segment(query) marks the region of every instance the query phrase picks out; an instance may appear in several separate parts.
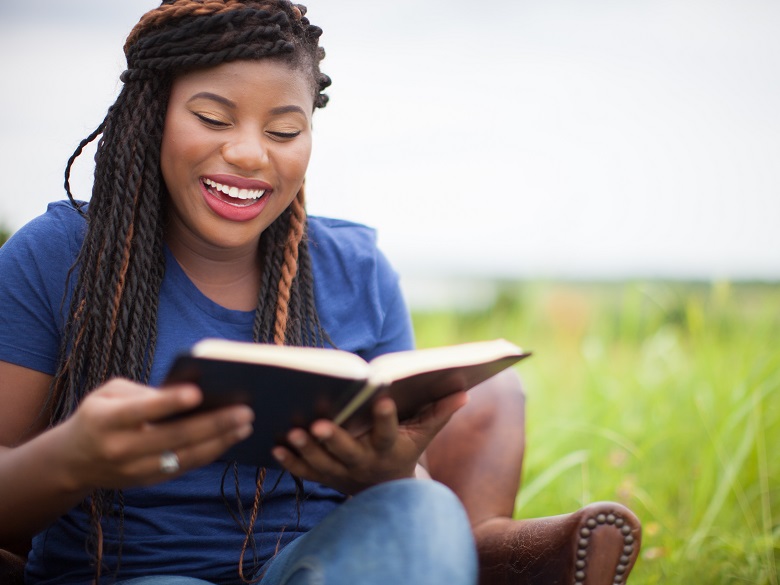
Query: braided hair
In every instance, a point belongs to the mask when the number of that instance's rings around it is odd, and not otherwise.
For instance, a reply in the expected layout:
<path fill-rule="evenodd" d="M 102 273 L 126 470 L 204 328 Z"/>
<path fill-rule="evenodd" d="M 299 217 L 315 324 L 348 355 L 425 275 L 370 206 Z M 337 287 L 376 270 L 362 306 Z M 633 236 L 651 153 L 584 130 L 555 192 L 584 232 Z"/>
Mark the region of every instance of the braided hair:
<path fill-rule="evenodd" d="M 144 15 L 128 37 L 124 47 L 128 68 L 120 75 L 124 85 L 100 126 L 80 143 L 65 168 L 65 189 L 72 204 L 86 218 L 87 226 L 83 244 L 74 267 L 77 272 L 57 370 L 52 384 L 50 425 L 55 425 L 71 415 L 85 395 L 115 375 L 148 384 L 156 346 L 158 298 L 165 268 L 163 247 L 167 192 L 160 168 L 162 133 L 173 79 L 183 73 L 236 60 L 277 59 L 309 75 L 315 107 L 324 107 L 329 99 L 323 92 L 331 80 L 318 69 L 325 52 L 318 44 L 322 31 L 307 20 L 305 7 L 286 0 L 164 0 L 160 6 Z M 290 206 L 262 233 L 259 246 L 264 257 L 253 331 L 254 341 L 290 345 L 322 346 L 332 343 L 321 326 L 314 301 L 312 269 L 307 242 L 307 221 L 302 187 Z M 98 138 L 92 198 L 87 209 L 71 195 L 69 180 L 71 167 L 86 145 Z M 102 552 L 101 519 L 119 504 L 121 526 L 122 492 L 100 489 L 92 494 L 88 504 L 92 521 L 92 552 L 96 559 L 96 583 L 100 577 Z M 264 474 L 260 472 L 257 487 L 259 495 Z M 251 525 L 246 531 L 247 539 L 253 538 Z"/>

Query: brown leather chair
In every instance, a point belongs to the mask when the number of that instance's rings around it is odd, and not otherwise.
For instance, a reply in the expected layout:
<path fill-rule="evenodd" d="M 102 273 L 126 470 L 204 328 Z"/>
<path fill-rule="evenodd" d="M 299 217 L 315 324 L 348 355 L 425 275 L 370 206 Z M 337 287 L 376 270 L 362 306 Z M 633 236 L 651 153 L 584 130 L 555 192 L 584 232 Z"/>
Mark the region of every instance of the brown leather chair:
<path fill-rule="evenodd" d="M 641 542 L 641 526 L 637 517 L 625 506 L 611 502 L 592 503 L 571 514 L 533 519 L 512 520 L 516 497 L 519 489 L 525 442 L 525 398 L 519 378 L 514 370 L 507 370 L 470 391 L 471 399 L 436 437 L 427 450 L 427 466 L 433 478 L 449 486 L 462 500 L 470 517 L 477 544 L 480 561 L 480 585 L 554 585 L 615 585 L 625 583 L 637 558 Z"/>
<path fill-rule="evenodd" d="M 617 503 L 603 502 L 590 504 L 571 514 L 533 519 L 512 520 L 516 496 L 518 492 L 524 451 L 524 418 L 525 400 L 520 381 L 514 370 L 508 370 L 470 391 L 471 400 L 436 437 L 427 450 L 427 466 L 433 478 L 449 486 L 462 500 L 471 520 L 477 544 L 480 562 L 480 585 L 617 585 L 625 583 L 637 558 L 641 541 L 641 527 L 638 519 L 629 509 Z M 0 550 L 0 585 L 21 585 L 24 565 L 24 556 Z"/>

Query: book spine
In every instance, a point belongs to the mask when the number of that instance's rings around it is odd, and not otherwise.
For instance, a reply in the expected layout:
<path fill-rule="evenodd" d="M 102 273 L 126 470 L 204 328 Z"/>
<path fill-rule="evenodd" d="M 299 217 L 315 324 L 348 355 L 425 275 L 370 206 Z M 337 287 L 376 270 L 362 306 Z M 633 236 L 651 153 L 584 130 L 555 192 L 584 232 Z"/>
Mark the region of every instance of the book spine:
<path fill-rule="evenodd" d="M 342 425 L 384 387 L 387 384 L 368 381 L 364 385 L 344 407 L 334 416 L 333 421 L 335 424 Z"/>

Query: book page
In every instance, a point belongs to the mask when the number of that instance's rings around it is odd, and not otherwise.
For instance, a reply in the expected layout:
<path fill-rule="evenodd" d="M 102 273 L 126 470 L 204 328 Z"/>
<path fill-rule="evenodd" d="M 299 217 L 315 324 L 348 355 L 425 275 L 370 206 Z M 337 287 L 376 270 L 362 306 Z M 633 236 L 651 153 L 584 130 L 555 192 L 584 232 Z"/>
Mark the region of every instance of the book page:
<path fill-rule="evenodd" d="M 324 374 L 330 376 L 360 380 L 367 379 L 370 369 L 369 364 L 357 355 L 344 351 L 332 349 L 282 346 L 270 344 L 264 344 L 216 339 L 204 339 L 193 346 L 191 352 L 192 356 L 239 362 L 272 365 L 297 370 Z"/>
<path fill-rule="evenodd" d="M 371 370 L 370 381 L 376 385 L 382 385 L 420 373 L 430 371 L 441 370 L 461 366 L 475 365 L 489 362 L 512 356 L 518 356 L 523 354 L 522 349 L 508 341 L 501 339 L 488 341 L 468 343 L 452 346 L 407 351 L 385 354 L 374 359 L 370 364 Z"/>

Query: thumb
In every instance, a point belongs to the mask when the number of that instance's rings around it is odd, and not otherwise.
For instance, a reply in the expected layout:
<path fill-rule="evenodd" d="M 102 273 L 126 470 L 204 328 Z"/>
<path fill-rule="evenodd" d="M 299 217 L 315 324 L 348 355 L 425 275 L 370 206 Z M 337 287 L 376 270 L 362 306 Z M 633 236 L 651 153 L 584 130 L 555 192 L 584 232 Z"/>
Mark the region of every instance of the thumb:
<path fill-rule="evenodd" d="M 469 401 L 470 397 L 466 391 L 459 391 L 444 397 L 433 403 L 420 420 L 420 424 L 435 430 L 435 433 L 442 429 L 455 413 L 466 405 Z"/>

